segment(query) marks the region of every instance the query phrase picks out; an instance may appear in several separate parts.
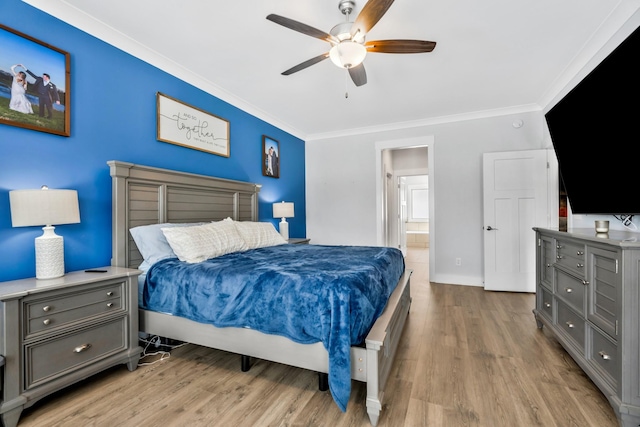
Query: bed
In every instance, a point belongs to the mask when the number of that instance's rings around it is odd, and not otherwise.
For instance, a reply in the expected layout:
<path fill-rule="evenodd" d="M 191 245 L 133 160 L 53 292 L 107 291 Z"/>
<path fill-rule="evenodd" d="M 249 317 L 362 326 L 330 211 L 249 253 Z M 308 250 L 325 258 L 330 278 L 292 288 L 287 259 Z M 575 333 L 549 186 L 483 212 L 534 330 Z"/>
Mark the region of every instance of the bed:
<path fill-rule="evenodd" d="M 251 183 L 228 180 L 117 161 L 109 161 L 112 184 L 113 229 L 112 234 L 113 250 L 112 265 L 136 268 L 145 262 L 130 233 L 130 229 L 153 224 L 221 222 L 225 219 L 241 222 L 258 222 L 258 196 L 261 186 Z M 248 357 L 258 358 L 319 372 L 321 389 L 327 374 L 331 385 L 330 354 L 322 342 L 307 343 L 282 335 L 261 332 L 256 329 L 243 327 L 218 327 L 212 324 L 141 307 L 139 313 L 141 332 L 236 353 L 242 356 L 242 370 L 248 369 Z M 347 366 L 351 374 L 349 379 L 365 382 L 367 386 L 366 408 L 372 425 L 377 425 L 384 398 L 384 391 L 410 307 L 410 270 L 403 270 L 397 282 L 390 289 L 390 296 L 361 345 L 350 346 Z M 282 250 L 300 250 L 300 245 L 284 244 Z M 159 268 L 160 261 L 152 268 Z"/>

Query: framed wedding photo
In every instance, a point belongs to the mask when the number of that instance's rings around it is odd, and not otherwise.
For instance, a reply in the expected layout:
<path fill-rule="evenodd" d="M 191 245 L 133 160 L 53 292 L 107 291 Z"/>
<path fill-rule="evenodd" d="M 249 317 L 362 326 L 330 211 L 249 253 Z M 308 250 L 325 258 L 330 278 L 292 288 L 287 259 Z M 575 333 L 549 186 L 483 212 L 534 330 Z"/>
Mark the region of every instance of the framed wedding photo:
<path fill-rule="evenodd" d="M 0 123 L 63 136 L 70 136 L 70 54 L 27 35 L 0 24 Z"/>
<path fill-rule="evenodd" d="M 279 141 L 276 140 L 265 135 L 262 136 L 262 171 L 263 175 L 275 178 L 280 178 L 280 156 Z"/>

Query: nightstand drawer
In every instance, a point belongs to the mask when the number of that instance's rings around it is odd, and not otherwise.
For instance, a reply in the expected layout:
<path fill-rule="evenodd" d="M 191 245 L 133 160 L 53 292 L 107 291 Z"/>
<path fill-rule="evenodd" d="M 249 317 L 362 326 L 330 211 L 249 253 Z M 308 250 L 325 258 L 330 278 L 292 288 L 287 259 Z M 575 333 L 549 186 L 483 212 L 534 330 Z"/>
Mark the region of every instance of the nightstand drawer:
<path fill-rule="evenodd" d="M 78 320 L 85 319 L 108 312 L 121 311 L 125 309 L 122 296 L 124 283 L 120 282 L 111 284 L 76 294 L 62 294 L 44 299 L 36 299 L 24 301 L 24 312 L 26 317 L 25 326 L 25 337 L 28 338 L 31 334 L 55 328 Z"/>
<path fill-rule="evenodd" d="M 127 317 L 124 317 L 102 324 L 51 340 L 40 342 L 25 346 L 25 390 L 34 387 L 63 375 L 84 365 L 89 365 L 97 360 L 126 349 L 128 336 L 127 331 Z"/>

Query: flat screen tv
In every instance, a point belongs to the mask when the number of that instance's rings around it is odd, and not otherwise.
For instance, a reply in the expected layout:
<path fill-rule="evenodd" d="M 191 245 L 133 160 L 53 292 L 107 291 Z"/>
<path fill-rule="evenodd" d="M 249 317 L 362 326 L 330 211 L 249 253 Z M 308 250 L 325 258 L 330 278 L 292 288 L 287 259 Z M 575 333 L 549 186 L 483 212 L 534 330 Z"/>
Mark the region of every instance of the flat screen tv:
<path fill-rule="evenodd" d="M 578 214 L 640 215 L 640 119 L 640 26 L 545 115 L 552 141 L 558 160 L 560 175 L 572 212 Z"/>

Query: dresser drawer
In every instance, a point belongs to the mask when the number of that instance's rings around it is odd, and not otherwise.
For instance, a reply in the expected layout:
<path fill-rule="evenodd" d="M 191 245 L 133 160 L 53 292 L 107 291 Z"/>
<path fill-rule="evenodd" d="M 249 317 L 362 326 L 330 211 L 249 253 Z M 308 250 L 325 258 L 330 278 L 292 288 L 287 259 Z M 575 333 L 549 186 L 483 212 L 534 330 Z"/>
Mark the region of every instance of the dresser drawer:
<path fill-rule="evenodd" d="M 590 338 L 590 347 L 588 351 L 588 357 L 598 368 L 605 380 L 611 385 L 614 390 L 617 386 L 617 380 L 619 373 L 619 365 L 617 344 L 594 328 L 590 326 L 589 330 Z"/>
<path fill-rule="evenodd" d="M 54 339 L 40 342 L 25 346 L 25 390 L 33 388 L 91 363 L 127 348 L 127 317 L 123 317 Z"/>
<path fill-rule="evenodd" d="M 73 294 L 61 294 L 41 299 L 32 299 L 24 301 L 24 312 L 26 317 L 24 334 L 26 338 L 35 333 L 56 328 L 80 320 L 85 319 L 108 312 L 122 311 L 126 309 L 123 299 L 124 284 L 116 282 L 105 286 L 100 286 L 86 291 Z"/>
<path fill-rule="evenodd" d="M 557 239 L 556 242 L 556 263 L 571 271 L 576 273 L 579 277 L 584 277 L 585 273 L 585 245 L 574 241 Z"/>
<path fill-rule="evenodd" d="M 585 297 L 586 293 L 585 290 L 586 286 L 584 281 L 574 276 L 559 269 L 556 269 L 556 295 L 564 300 L 564 301 L 581 314 L 584 314 L 586 301 Z"/>
<path fill-rule="evenodd" d="M 539 291 L 539 299 L 538 304 L 539 304 L 538 308 L 539 312 L 544 314 L 550 321 L 553 321 L 553 298 L 552 293 L 543 287 L 540 287 L 538 291 Z"/>
<path fill-rule="evenodd" d="M 584 355 L 585 339 L 585 322 L 580 315 L 576 313 L 561 301 L 556 300 L 557 310 L 557 324 L 561 330 L 565 332 L 571 339 L 580 351 L 580 354 Z"/>

